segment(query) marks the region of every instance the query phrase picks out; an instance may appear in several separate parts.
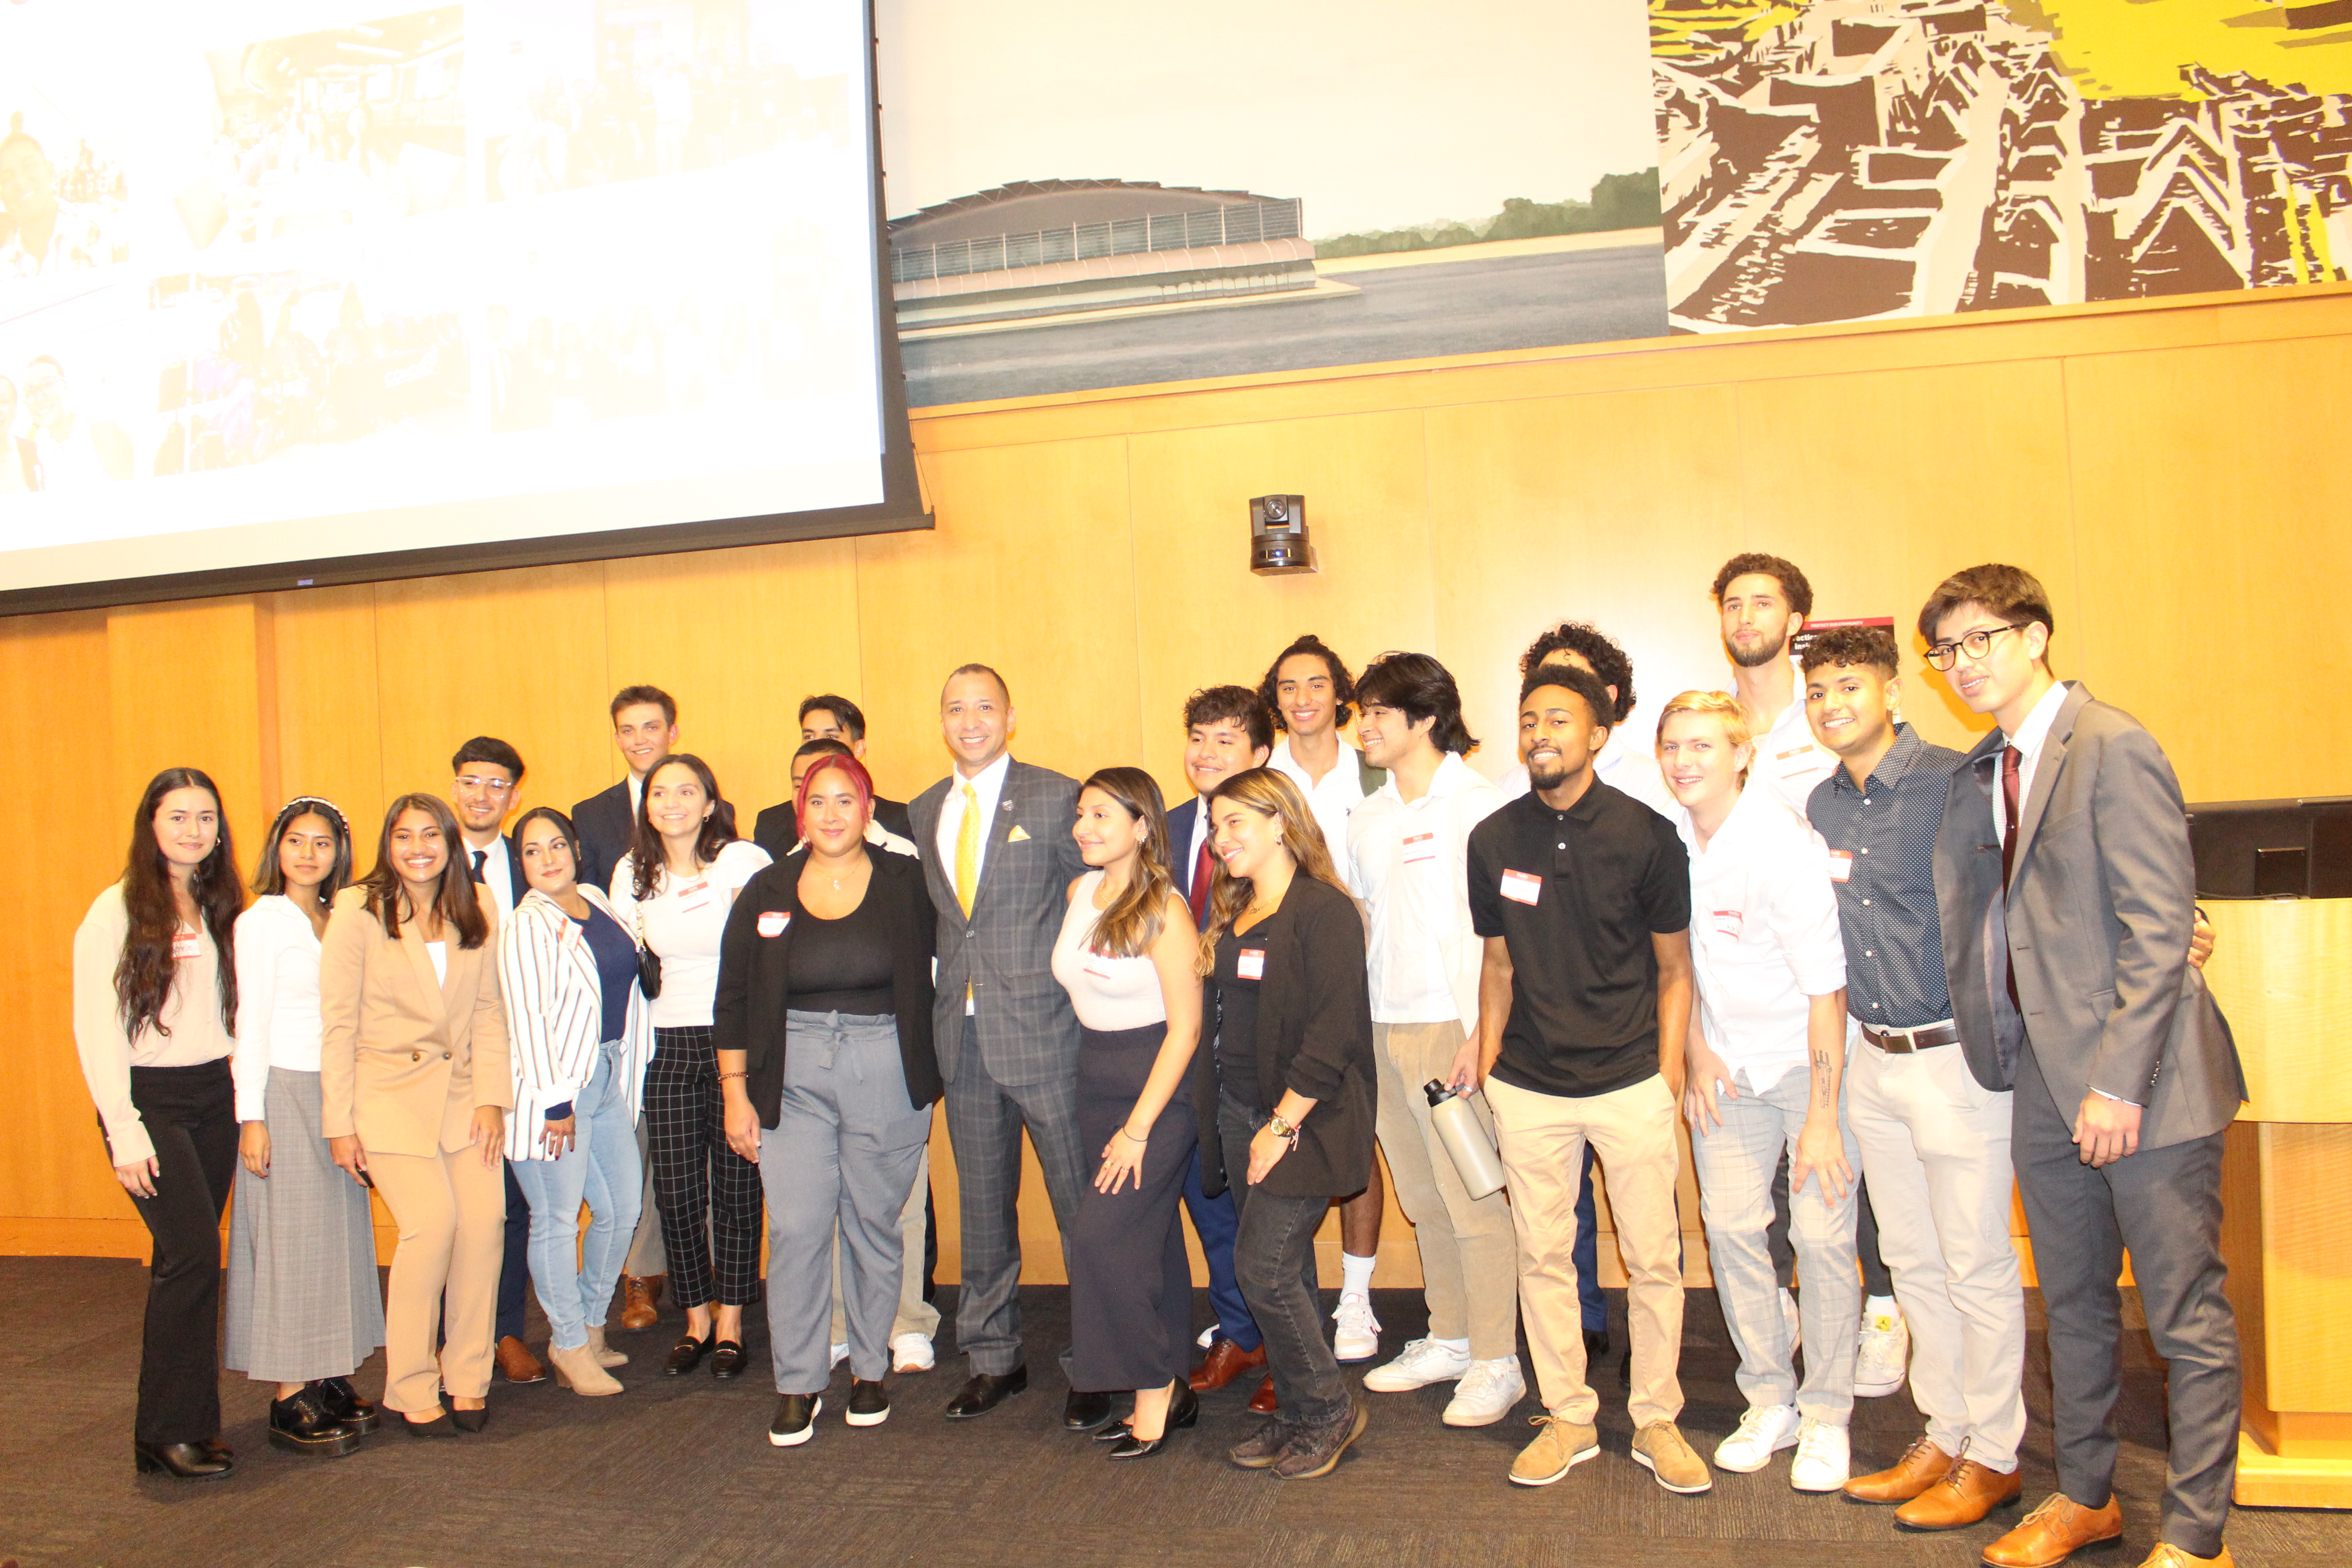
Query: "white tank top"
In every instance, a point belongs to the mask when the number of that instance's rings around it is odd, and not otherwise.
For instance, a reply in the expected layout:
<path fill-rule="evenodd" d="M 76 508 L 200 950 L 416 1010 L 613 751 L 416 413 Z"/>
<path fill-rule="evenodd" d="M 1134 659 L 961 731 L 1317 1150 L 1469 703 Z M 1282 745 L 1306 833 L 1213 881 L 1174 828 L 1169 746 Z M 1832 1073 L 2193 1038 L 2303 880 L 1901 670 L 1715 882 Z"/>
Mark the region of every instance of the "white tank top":
<path fill-rule="evenodd" d="M 1091 951 L 1087 942 L 1100 915 L 1093 904 L 1105 875 L 1097 869 L 1084 876 L 1071 900 L 1052 954 L 1052 973 L 1071 996 L 1076 1015 L 1085 1026 L 1105 1034 L 1165 1023 L 1166 1011 L 1156 969 L 1150 956 L 1113 957 Z"/>

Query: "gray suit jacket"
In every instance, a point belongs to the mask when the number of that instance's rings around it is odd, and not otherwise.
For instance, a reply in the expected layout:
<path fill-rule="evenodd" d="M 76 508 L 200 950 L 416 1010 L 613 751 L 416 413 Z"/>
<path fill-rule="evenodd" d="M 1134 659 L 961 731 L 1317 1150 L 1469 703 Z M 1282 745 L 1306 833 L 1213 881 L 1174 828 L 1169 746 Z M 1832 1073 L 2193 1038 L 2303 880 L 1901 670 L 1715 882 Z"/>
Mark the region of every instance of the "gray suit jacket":
<path fill-rule="evenodd" d="M 952 867 L 942 863 L 936 838 L 952 777 L 934 784 L 909 804 L 908 815 L 937 918 L 937 970 L 933 1035 L 943 1080 L 953 1082 L 967 1026 L 976 1029 L 982 1061 L 994 1081 L 1011 1088 L 1039 1084 L 1075 1075 L 1080 1032 L 1067 994 L 1051 973 L 1051 954 L 1066 910 L 1068 884 L 1087 869 L 1071 835 L 1078 783 L 1060 773 L 1012 760 L 993 822 L 988 825 L 980 878 L 969 920 L 956 897 Z M 964 1013 L 967 985 L 977 1005 L 972 1016 Z"/>
<path fill-rule="evenodd" d="M 2168 761 L 2152 735 L 2126 713 L 2095 700 L 2080 682 L 2071 682 L 2021 808 L 2012 879 L 2004 900 L 1993 804 L 2005 735 L 1989 733 L 1953 773 L 1934 858 L 1942 936 L 1956 1023 L 1974 1076 L 1990 1089 L 2012 1088 L 2019 1051 L 2029 1046 L 2062 1114 L 2069 1119 L 2092 1089 L 2144 1106 L 2139 1147 L 2159 1148 L 2213 1134 L 2233 1119 L 2246 1091 L 2233 1038 L 2200 972 L 2186 963 L 2194 915 L 2194 876 L 2181 792 Z M 2012 959 L 2020 1006 L 2012 1008 L 1990 956 L 2005 945 Z"/>

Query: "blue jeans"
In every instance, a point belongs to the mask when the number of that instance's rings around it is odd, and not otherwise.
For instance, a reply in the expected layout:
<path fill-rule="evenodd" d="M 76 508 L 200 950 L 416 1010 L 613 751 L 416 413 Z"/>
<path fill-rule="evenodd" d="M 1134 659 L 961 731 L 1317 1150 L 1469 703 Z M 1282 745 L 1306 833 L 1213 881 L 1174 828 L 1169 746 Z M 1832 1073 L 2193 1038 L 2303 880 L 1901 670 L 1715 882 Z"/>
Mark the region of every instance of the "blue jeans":
<path fill-rule="evenodd" d="M 1238 1228 L 1238 1213 L 1230 1191 L 1209 1199 L 1203 1189 L 1200 1152 L 1194 1148 L 1183 1190 L 1183 1201 L 1199 1238 L 1208 1271 L 1210 1305 L 1216 1315 L 1216 1334 L 1232 1342 L 1244 1352 L 1255 1351 L 1263 1339 L 1243 1297 L 1234 1272 L 1234 1249 Z"/>
<path fill-rule="evenodd" d="M 586 1343 L 586 1328 L 602 1327 L 640 1215 L 643 1176 L 625 1092 L 618 1078 L 619 1041 L 602 1045 L 591 1079 L 573 1100 L 576 1143 L 559 1159 L 509 1162 L 509 1170 L 530 1201 L 530 1274 L 551 1326 L 553 1349 L 574 1349 Z M 593 1214 L 583 1245 L 577 1215 L 583 1200 Z"/>

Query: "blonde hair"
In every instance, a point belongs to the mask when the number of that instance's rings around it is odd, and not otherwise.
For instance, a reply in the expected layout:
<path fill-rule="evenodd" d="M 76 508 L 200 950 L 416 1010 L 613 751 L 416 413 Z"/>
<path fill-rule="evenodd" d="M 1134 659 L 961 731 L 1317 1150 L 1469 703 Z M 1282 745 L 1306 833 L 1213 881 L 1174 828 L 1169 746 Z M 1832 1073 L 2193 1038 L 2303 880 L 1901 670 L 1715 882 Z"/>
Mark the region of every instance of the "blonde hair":
<path fill-rule="evenodd" d="M 1721 721 L 1727 741 L 1735 748 L 1753 746 L 1754 733 L 1743 709 L 1731 694 L 1721 691 L 1685 690 L 1673 697 L 1660 711 L 1655 750 L 1663 750 L 1664 729 L 1667 721 L 1679 713 L 1696 713 L 1714 717 Z M 1744 786 L 1749 767 L 1738 769 L 1738 781 Z"/>
<path fill-rule="evenodd" d="M 1204 809 L 1213 809 L 1217 801 L 1228 799 L 1279 823 L 1282 844 L 1301 874 L 1347 891 L 1335 869 L 1328 846 L 1313 815 L 1294 782 L 1277 770 L 1263 767 L 1246 770 L 1232 776 L 1209 796 Z M 1232 876 L 1222 858 L 1213 854 L 1213 884 L 1205 909 L 1208 916 L 1200 936 L 1198 973 L 1204 976 L 1213 972 L 1216 943 L 1246 908 L 1255 891 L 1252 879 Z"/>

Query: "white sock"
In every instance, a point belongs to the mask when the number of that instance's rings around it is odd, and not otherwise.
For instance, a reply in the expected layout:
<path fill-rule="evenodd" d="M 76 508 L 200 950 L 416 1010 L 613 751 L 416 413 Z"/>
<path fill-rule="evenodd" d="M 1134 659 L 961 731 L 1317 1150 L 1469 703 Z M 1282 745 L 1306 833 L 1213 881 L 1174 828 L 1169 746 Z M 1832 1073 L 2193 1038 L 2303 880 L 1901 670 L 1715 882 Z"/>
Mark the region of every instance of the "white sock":
<path fill-rule="evenodd" d="M 1865 1316 L 1885 1315 L 1900 1317 L 1900 1310 L 1895 1298 L 1888 1296 L 1873 1296 L 1866 1299 L 1864 1310 Z"/>
<path fill-rule="evenodd" d="M 1453 1339 L 1438 1339 L 1433 1338 L 1430 1342 L 1444 1349 L 1457 1354 L 1467 1355 L 1471 1343 L 1467 1338 Z"/>
<path fill-rule="evenodd" d="M 1363 1294 L 1368 1293 L 1376 1260 L 1373 1257 L 1359 1257 L 1342 1252 L 1343 1277 L 1341 1289 L 1343 1295 L 1352 1293 Z"/>

